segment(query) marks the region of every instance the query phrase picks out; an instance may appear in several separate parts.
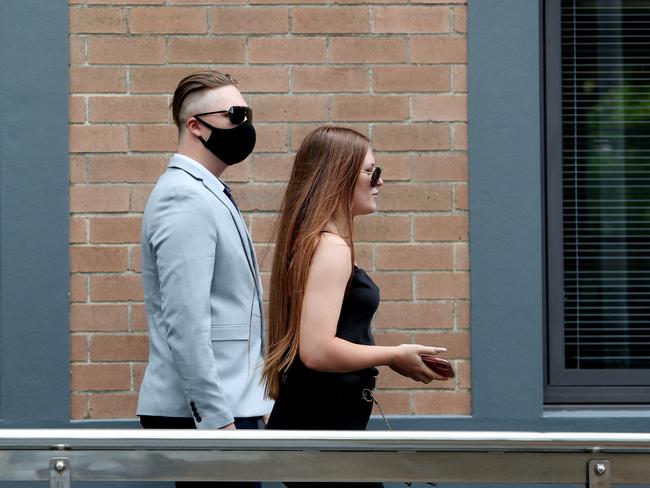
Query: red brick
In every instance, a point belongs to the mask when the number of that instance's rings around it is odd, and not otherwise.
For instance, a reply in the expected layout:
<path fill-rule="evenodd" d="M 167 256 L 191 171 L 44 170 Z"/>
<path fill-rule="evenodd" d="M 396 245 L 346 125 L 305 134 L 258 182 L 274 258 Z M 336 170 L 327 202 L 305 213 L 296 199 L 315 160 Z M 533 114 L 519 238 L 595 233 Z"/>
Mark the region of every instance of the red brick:
<path fill-rule="evenodd" d="M 130 210 L 134 212 L 143 212 L 150 193 L 153 189 L 153 185 L 138 185 L 136 186 L 132 186 L 131 191 L 130 206 Z"/>
<path fill-rule="evenodd" d="M 410 61 L 416 63 L 467 63 L 467 46 L 465 37 L 415 37 L 410 40 L 411 45 L 410 56 Z"/>
<path fill-rule="evenodd" d="M 261 121 L 317 121 L 326 120 L 328 116 L 328 97 L 324 95 L 258 95 L 251 98 L 251 105 L 255 107 L 255 119 Z"/>
<path fill-rule="evenodd" d="M 84 4 L 85 3 L 90 4 L 104 4 L 137 5 L 163 5 L 167 0 L 85 0 Z"/>
<path fill-rule="evenodd" d="M 425 4 L 466 4 L 468 0 L 415 0 L 418 2 L 416 3 Z"/>
<path fill-rule="evenodd" d="M 229 184 L 231 183 L 238 182 L 244 183 L 249 182 L 251 178 L 250 173 L 250 168 L 251 164 L 250 159 L 246 159 L 246 160 L 238 164 L 229 166 L 222 175 L 220 178 Z"/>
<path fill-rule="evenodd" d="M 458 243 L 454 245 L 454 270 L 459 271 L 467 271 L 470 269 L 469 254 L 469 249 L 467 243 Z"/>
<path fill-rule="evenodd" d="M 409 117 L 409 98 L 404 96 L 360 95 L 341 95 L 332 97 L 332 107 L 331 114 L 332 120 L 343 121 L 403 121 Z"/>
<path fill-rule="evenodd" d="M 386 184 L 379 198 L 379 205 L 381 209 L 386 210 L 417 211 L 452 211 L 452 195 L 451 186 L 446 184 L 404 184 L 392 183 L 389 188 Z"/>
<path fill-rule="evenodd" d="M 372 139 L 374 148 L 378 150 L 406 151 L 429 150 L 445 150 L 449 148 L 449 127 L 445 124 L 413 124 L 409 125 L 401 124 L 377 124 L 373 129 Z"/>
<path fill-rule="evenodd" d="M 368 274 L 370 274 L 374 282 L 379 286 L 382 300 L 411 300 L 413 297 L 413 281 L 411 273 L 403 272 L 380 272 L 374 271 Z"/>
<path fill-rule="evenodd" d="M 295 66 L 292 72 L 292 84 L 294 92 L 363 92 L 368 90 L 368 69 L 364 67 L 345 67 L 311 66 L 306 67 L 300 66 Z"/>
<path fill-rule="evenodd" d="M 459 153 L 450 152 L 448 153 L 436 153 L 419 156 L 415 156 L 412 163 L 413 179 L 420 181 L 463 181 L 467 180 L 467 153 Z"/>
<path fill-rule="evenodd" d="M 176 34 L 205 34 L 208 30 L 207 8 L 187 7 L 165 7 L 163 8 L 135 8 L 130 10 L 130 21 L 129 28 L 131 33 L 141 34 L 145 33 Z"/>
<path fill-rule="evenodd" d="M 470 328 L 470 302 L 456 302 L 456 328 Z"/>
<path fill-rule="evenodd" d="M 372 68 L 374 90 L 378 92 L 442 92 L 449 91 L 451 87 L 450 78 L 450 68 L 446 66 L 415 66 L 406 65 L 402 66 L 377 66 Z"/>
<path fill-rule="evenodd" d="M 326 61 L 325 56 L 326 52 L 325 38 L 319 37 L 280 37 L 276 38 L 270 37 L 253 37 L 249 39 L 249 46 L 248 59 L 249 63 L 273 63 L 277 64 L 288 63 L 321 63 Z"/>
<path fill-rule="evenodd" d="M 332 0 L 331 3 L 337 5 L 362 4 L 402 4 L 409 3 L 410 0 Z"/>
<path fill-rule="evenodd" d="M 70 330 L 74 332 L 87 331 L 97 332 L 98 331 L 124 331 L 128 330 L 128 306 L 121 304 L 85 304 L 72 304 L 70 308 Z"/>
<path fill-rule="evenodd" d="M 169 4 L 190 5 L 209 5 L 211 6 L 215 4 L 215 0 L 167 0 Z M 243 4 L 248 3 L 248 0 L 220 0 L 218 4 Z"/>
<path fill-rule="evenodd" d="M 127 182 L 131 183 L 146 182 L 155 182 L 165 170 L 168 164 L 168 158 L 165 156 L 139 156 L 117 155 L 99 155 L 91 157 L 88 167 L 89 181 L 96 183 L 118 183 Z"/>
<path fill-rule="evenodd" d="M 380 404 L 384 414 L 408 414 L 412 412 L 411 403 L 411 397 L 409 393 L 401 391 L 395 392 L 381 390 L 381 391 L 375 393 L 375 395 Z M 381 415 L 376 405 L 375 404 L 373 407 L 373 415 Z"/>
<path fill-rule="evenodd" d="M 367 38 L 361 37 L 333 37 L 330 41 L 330 62 L 337 63 L 379 63 L 402 62 L 406 61 L 406 39 L 399 37 L 371 37 Z"/>
<path fill-rule="evenodd" d="M 420 303 L 397 301 L 382 301 L 376 317 L 376 326 L 383 328 L 399 328 L 403 329 L 420 328 L 452 328 L 454 324 L 454 303 Z"/>
<path fill-rule="evenodd" d="M 125 364 L 71 364 L 71 390 L 76 391 L 109 390 L 129 390 L 131 381 L 129 367 Z"/>
<path fill-rule="evenodd" d="M 274 254 L 275 247 L 272 243 L 268 244 L 264 243 L 265 244 L 255 244 L 255 252 L 258 260 L 259 270 L 266 272 L 270 272 L 272 269 Z"/>
<path fill-rule="evenodd" d="M 354 247 L 355 247 L 355 263 L 360 267 L 365 270 L 369 270 L 373 269 L 373 257 L 374 253 L 372 244 L 361 243 L 357 243 Z"/>
<path fill-rule="evenodd" d="M 86 38 L 72 35 L 70 39 L 69 47 L 70 65 L 74 65 L 83 64 L 86 62 Z"/>
<path fill-rule="evenodd" d="M 141 275 L 131 274 L 126 275 L 92 275 L 90 278 L 90 297 L 93 302 L 132 301 L 143 301 L 143 293 L 141 279 Z"/>
<path fill-rule="evenodd" d="M 155 37 L 129 37 L 109 36 L 111 37 L 98 36 L 88 38 L 88 62 L 91 64 L 162 64 L 165 60 L 165 42 L 163 38 Z"/>
<path fill-rule="evenodd" d="M 438 347 L 444 347 L 448 349 L 443 355 L 449 359 L 468 359 L 470 356 L 471 342 L 469 333 L 465 331 L 456 333 L 440 333 L 436 332 L 432 333 L 419 333 L 415 335 L 414 341 L 419 344 Z"/>
<path fill-rule="evenodd" d="M 382 180 L 389 183 L 395 181 L 407 181 L 412 179 L 411 166 L 412 156 L 408 154 L 389 152 L 385 153 L 379 152 L 374 152 L 376 164 L 382 168 Z"/>
<path fill-rule="evenodd" d="M 283 152 L 287 150 L 288 146 L 287 124 L 260 124 L 256 123 L 255 127 L 257 135 L 257 140 L 255 148 L 255 153 L 272 152 Z"/>
<path fill-rule="evenodd" d="M 146 363 L 131 363 L 132 384 L 135 391 L 139 391 L 146 368 Z"/>
<path fill-rule="evenodd" d="M 84 302 L 88 300 L 88 277 L 85 275 L 75 274 L 71 274 L 70 293 L 70 302 Z"/>
<path fill-rule="evenodd" d="M 467 389 L 471 388 L 471 365 L 469 361 L 455 361 L 456 365 L 457 381 L 459 387 L 462 388 Z"/>
<path fill-rule="evenodd" d="M 283 4 L 281 5 L 288 4 L 324 4 L 328 2 L 328 0 L 250 0 L 250 4 Z"/>
<path fill-rule="evenodd" d="M 252 216 L 251 222 L 248 226 L 251 233 L 252 238 L 254 242 L 265 243 L 270 243 L 274 241 L 273 234 L 277 220 L 278 214 L 259 214 Z"/>
<path fill-rule="evenodd" d="M 438 272 L 434 273 L 423 273 L 415 276 L 416 284 L 416 299 L 450 299 L 457 298 L 464 299 L 469 298 L 469 274 L 466 272 Z"/>
<path fill-rule="evenodd" d="M 393 331 L 388 331 L 379 329 L 375 329 L 373 332 L 375 343 L 380 346 L 394 346 L 402 344 L 409 344 L 413 343 L 411 333 L 402 331 L 397 332 Z M 387 368 L 382 369 L 382 373 L 388 369 Z M 383 301 L 379 308 L 384 306 Z"/>
<path fill-rule="evenodd" d="M 266 93 L 281 92 L 283 93 L 289 91 L 289 66 L 229 66 L 227 67 L 217 67 L 218 70 L 229 73 L 237 79 L 240 91 L 243 93 L 252 93 L 257 92 Z"/>
<path fill-rule="evenodd" d="M 167 122 L 169 113 L 168 106 L 168 99 L 164 96 L 140 96 L 128 95 L 126 96 L 101 96 L 90 97 L 89 117 L 91 122 Z"/>
<path fill-rule="evenodd" d="M 88 361 L 88 336 L 84 335 L 70 335 L 70 361 Z"/>
<path fill-rule="evenodd" d="M 97 152 L 122 152 L 127 150 L 127 130 L 125 126 L 94 124 L 96 125 L 70 125 L 70 152 L 76 153 Z"/>
<path fill-rule="evenodd" d="M 144 304 L 131 304 L 130 307 L 131 308 L 130 315 L 130 330 L 137 331 L 147 331 L 147 319 L 146 310 Z"/>
<path fill-rule="evenodd" d="M 288 8 L 275 7 L 277 8 L 253 7 L 219 7 L 212 9 L 212 32 L 218 34 L 257 34 L 280 33 L 287 33 L 289 29 L 289 12 Z"/>
<path fill-rule="evenodd" d="M 87 242 L 86 219 L 79 217 L 72 217 L 69 221 L 69 237 L 70 243 L 83 243 Z"/>
<path fill-rule="evenodd" d="M 467 65 L 457 65 L 452 68 L 453 92 L 467 92 Z"/>
<path fill-rule="evenodd" d="M 69 8 L 69 28 L 71 33 L 126 33 L 126 18 L 124 8 L 102 7 L 90 7 L 88 8 Z"/>
<path fill-rule="evenodd" d="M 86 66 L 72 66 L 70 69 L 70 89 L 72 93 L 93 93 L 126 92 L 126 68 L 122 67 Z"/>
<path fill-rule="evenodd" d="M 378 7 L 374 9 L 374 25 L 373 32 L 382 33 L 425 33 L 429 34 L 434 33 L 444 33 L 450 31 L 449 13 L 449 9 L 445 7 L 412 7 L 400 6 L 398 7 Z"/>
<path fill-rule="evenodd" d="M 414 217 L 414 236 L 417 241 L 466 241 L 468 238 L 468 215 L 423 215 Z"/>
<path fill-rule="evenodd" d="M 253 179 L 257 181 L 287 181 L 293 164 L 293 156 L 286 154 L 263 154 L 261 155 L 255 155 L 253 161 Z"/>
<path fill-rule="evenodd" d="M 292 32 L 304 34 L 307 33 L 365 33 L 369 32 L 369 13 L 367 7 L 341 7 L 337 8 L 325 7 L 298 7 L 293 9 L 292 26 Z"/>
<path fill-rule="evenodd" d="M 69 175 L 71 183 L 85 183 L 87 178 L 86 177 L 86 158 L 84 155 L 74 154 L 69 154 Z"/>
<path fill-rule="evenodd" d="M 79 420 L 87 418 L 87 411 L 88 395 L 83 394 L 73 393 L 71 396 L 71 419 L 75 420 Z"/>
<path fill-rule="evenodd" d="M 466 184 L 459 184 L 455 185 L 454 192 L 455 197 L 454 200 L 454 205 L 455 209 L 460 210 L 468 210 L 468 188 Z"/>
<path fill-rule="evenodd" d="M 462 123 L 458 123 L 453 125 L 452 139 L 453 141 L 453 148 L 457 150 L 468 150 L 468 133 L 467 124 Z"/>
<path fill-rule="evenodd" d="M 293 124 L 291 127 L 291 149 L 295 151 L 297 150 L 304 139 L 311 131 L 323 125 L 321 121 L 320 123 L 304 124 Z M 345 127 L 353 129 L 369 137 L 368 123 L 346 123 Z"/>
<path fill-rule="evenodd" d="M 90 242 L 97 243 L 110 243 L 114 244 L 121 243 L 138 243 L 140 239 L 141 217 L 95 217 L 90 219 Z"/>
<path fill-rule="evenodd" d="M 136 417 L 137 398 L 137 394 L 111 394 L 99 393 L 90 395 L 89 404 L 89 416 L 94 419 L 130 419 Z"/>
<path fill-rule="evenodd" d="M 455 32 L 462 33 L 467 33 L 467 7 L 456 7 L 452 9 L 453 23 L 453 28 Z"/>
<path fill-rule="evenodd" d="M 70 208 L 71 212 L 112 212 L 127 211 L 129 208 L 129 196 L 130 192 L 128 187 L 124 186 L 75 185 L 70 187 Z"/>
<path fill-rule="evenodd" d="M 68 101 L 69 103 L 69 122 L 74 123 L 84 123 L 86 120 L 86 98 L 82 96 L 71 96 Z"/>
<path fill-rule="evenodd" d="M 219 39 L 207 38 L 179 38 L 169 38 L 168 59 L 170 63 L 235 63 L 244 62 L 245 58 L 245 40 L 238 38 L 223 38 Z M 177 84 L 181 78 L 178 78 L 175 83 Z M 191 72 L 198 70 L 192 69 Z"/>
<path fill-rule="evenodd" d="M 430 245 L 422 244 L 416 245 L 394 244 L 376 244 L 376 266 L 378 270 L 449 270 L 453 269 L 453 249 L 451 245 Z"/>
<path fill-rule="evenodd" d="M 265 185 L 253 185 L 249 184 L 243 185 L 239 183 L 232 186 L 232 190 L 237 199 L 237 204 L 241 210 L 248 211 L 257 211 L 278 210 L 284 194 L 285 185 L 280 185 L 272 183 Z"/>
<path fill-rule="evenodd" d="M 129 89 L 130 93 L 158 93 L 171 94 L 175 89 L 179 81 L 186 76 L 198 70 L 196 67 L 180 67 L 158 66 L 131 66 L 129 69 Z M 177 39 L 169 39 L 170 43 Z"/>
<path fill-rule="evenodd" d="M 382 215 L 365 216 L 355 219 L 354 236 L 355 241 L 375 241 L 379 240 L 384 241 L 408 241 L 410 237 L 410 226 L 409 217 L 405 215 L 394 216 Z"/>
<path fill-rule="evenodd" d="M 137 273 L 141 273 L 141 248 L 138 244 L 137 246 L 130 246 L 130 263 L 129 270 Z"/>
<path fill-rule="evenodd" d="M 114 246 L 110 247 L 104 246 L 74 246 L 70 248 L 70 268 L 71 272 L 113 272 L 126 271 L 128 266 L 128 256 L 127 249 L 122 246 Z"/>
<path fill-rule="evenodd" d="M 155 124 L 135 124 L 129 126 L 129 149 L 132 151 L 156 152 L 165 151 L 171 152 L 176 150 L 177 146 L 177 130 L 175 126 L 167 124 L 163 125 Z"/>
<path fill-rule="evenodd" d="M 434 391 L 432 392 L 418 392 L 414 393 L 415 405 L 414 413 L 418 414 L 441 415 L 471 415 L 471 397 L 468 391 Z"/>
<path fill-rule="evenodd" d="M 467 121 L 467 97 L 464 95 L 417 95 L 412 98 L 412 114 L 413 120 L 420 121 Z"/>
<path fill-rule="evenodd" d="M 90 355 L 91 361 L 103 362 L 110 361 L 121 361 L 146 360 L 148 352 L 148 339 L 146 335 L 101 335 L 93 338 L 90 350 Z"/>

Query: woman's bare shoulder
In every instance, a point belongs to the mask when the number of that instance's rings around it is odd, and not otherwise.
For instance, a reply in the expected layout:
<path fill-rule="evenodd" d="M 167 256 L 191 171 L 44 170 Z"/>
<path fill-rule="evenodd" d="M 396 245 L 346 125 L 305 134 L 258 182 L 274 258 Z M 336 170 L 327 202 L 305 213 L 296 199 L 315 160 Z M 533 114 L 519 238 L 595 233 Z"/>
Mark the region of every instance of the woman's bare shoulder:
<path fill-rule="evenodd" d="M 312 260 L 312 266 L 320 268 L 329 273 L 334 273 L 348 276 L 351 270 L 351 250 L 348 244 L 343 238 L 336 234 L 323 231 L 317 244 Z"/>

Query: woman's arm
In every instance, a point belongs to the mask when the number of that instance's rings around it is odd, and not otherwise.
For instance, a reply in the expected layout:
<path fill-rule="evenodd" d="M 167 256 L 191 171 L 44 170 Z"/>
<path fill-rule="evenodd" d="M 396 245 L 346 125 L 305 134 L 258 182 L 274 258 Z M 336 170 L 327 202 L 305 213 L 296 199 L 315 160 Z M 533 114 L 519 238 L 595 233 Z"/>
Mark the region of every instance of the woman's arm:
<path fill-rule="evenodd" d="M 400 374 L 427 383 L 434 379 L 442 379 L 430 370 L 420 358 L 420 354 L 436 354 L 447 349 L 410 344 L 404 344 L 397 346 L 371 346 L 355 344 L 335 336 L 342 304 L 348 280 L 352 271 L 350 249 L 342 238 L 333 234 L 323 233 L 311 262 L 304 294 L 300 326 L 300 338 L 299 351 L 302 362 L 311 369 L 328 372 L 348 372 L 383 365 L 387 365 Z"/>

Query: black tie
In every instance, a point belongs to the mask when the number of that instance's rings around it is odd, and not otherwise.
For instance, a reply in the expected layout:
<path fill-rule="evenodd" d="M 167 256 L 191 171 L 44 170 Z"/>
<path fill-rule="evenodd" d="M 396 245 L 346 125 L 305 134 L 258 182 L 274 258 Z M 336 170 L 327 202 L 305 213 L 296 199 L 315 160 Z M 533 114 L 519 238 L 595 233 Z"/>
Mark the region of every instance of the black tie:
<path fill-rule="evenodd" d="M 236 208 L 238 209 L 237 205 L 233 197 L 229 186 L 222 182 L 224 186 L 224 190 L 223 190 L 226 195 L 231 201 L 235 207 Z"/>

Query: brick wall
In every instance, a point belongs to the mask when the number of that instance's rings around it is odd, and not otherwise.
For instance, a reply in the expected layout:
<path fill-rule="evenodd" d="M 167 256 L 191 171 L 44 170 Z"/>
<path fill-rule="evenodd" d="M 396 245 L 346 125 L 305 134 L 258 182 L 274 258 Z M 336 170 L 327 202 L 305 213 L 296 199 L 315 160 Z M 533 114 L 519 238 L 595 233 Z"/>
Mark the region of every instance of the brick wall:
<path fill-rule="evenodd" d="M 186 73 L 212 66 L 235 75 L 254 112 L 259 141 L 253 157 L 224 173 L 235 192 L 261 256 L 269 245 L 269 234 L 295 151 L 306 132 L 324 122 L 350 126 L 368 134 L 386 178 L 377 215 L 357 219 L 358 260 L 381 286 L 382 303 L 375 321 L 375 336 L 379 344 L 410 342 L 447 346 L 459 373 L 456 382 L 419 385 L 382 367 L 379 398 L 386 412 L 397 414 L 466 414 L 470 412 L 469 290 L 467 171 L 466 0 L 70 0 L 70 185 L 72 418 L 134 418 L 137 393 L 147 354 L 146 322 L 139 272 L 139 225 L 146 198 L 176 144 L 176 133 L 168 107 L 175 84 Z M 268 257 L 262 265 L 268 282 Z"/>

